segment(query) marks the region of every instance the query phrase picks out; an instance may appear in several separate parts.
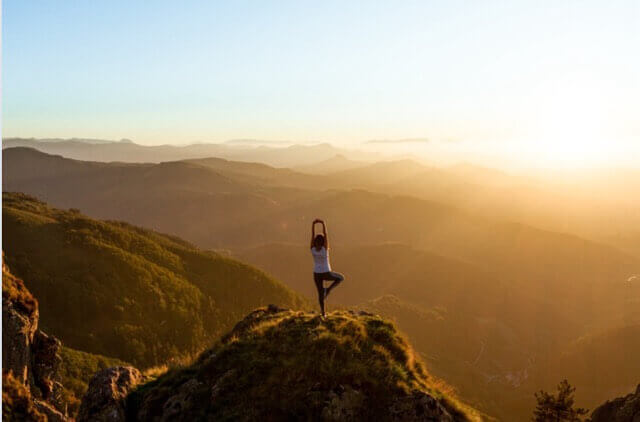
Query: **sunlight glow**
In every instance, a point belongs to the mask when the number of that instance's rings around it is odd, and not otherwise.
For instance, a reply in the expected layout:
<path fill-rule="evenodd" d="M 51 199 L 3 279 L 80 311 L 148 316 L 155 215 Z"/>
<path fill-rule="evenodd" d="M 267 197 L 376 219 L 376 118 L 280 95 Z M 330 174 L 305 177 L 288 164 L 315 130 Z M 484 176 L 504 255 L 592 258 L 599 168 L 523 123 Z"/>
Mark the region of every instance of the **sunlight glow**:
<path fill-rule="evenodd" d="M 569 80 L 561 80 L 546 89 L 543 96 L 538 97 L 530 111 L 530 124 L 523 144 L 525 153 L 530 154 L 532 160 L 545 167 L 584 167 L 603 163 L 614 158 L 616 150 L 616 142 L 613 138 L 614 134 L 611 112 L 607 107 L 608 100 L 599 86 L 595 86 L 593 81 L 575 77 Z"/>

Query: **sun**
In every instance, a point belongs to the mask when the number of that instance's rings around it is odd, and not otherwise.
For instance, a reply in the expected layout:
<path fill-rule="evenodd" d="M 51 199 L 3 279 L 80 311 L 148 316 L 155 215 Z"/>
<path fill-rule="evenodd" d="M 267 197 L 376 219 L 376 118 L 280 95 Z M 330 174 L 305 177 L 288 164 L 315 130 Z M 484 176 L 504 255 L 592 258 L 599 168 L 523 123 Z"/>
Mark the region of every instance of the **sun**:
<path fill-rule="evenodd" d="M 523 145 L 523 153 L 530 155 L 529 159 L 536 161 L 538 165 L 563 168 L 586 167 L 603 164 L 610 158 L 613 148 L 612 132 L 610 125 L 610 114 L 605 100 L 596 89 L 587 90 L 581 85 L 563 86 L 541 98 L 529 108 L 529 123 Z"/>
<path fill-rule="evenodd" d="M 549 121 L 545 122 L 545 130 L 538 132 L 530 141 L 533 158 L 542 164 L 551 167 L 565 167 L 569 168 L 588 167 L 605 163 L 610 154 L 611 148 L 603 133 L 589 120 L 564 120 L 560 122 Z"/>

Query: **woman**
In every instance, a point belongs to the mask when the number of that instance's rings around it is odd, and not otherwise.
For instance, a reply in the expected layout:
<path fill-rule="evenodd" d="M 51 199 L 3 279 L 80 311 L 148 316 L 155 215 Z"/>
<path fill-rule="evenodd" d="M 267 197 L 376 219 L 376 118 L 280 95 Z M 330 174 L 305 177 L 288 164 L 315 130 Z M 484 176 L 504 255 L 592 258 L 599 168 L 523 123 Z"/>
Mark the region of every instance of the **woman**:
<path fill-rule="evenodd" d="M 344 280 L 344 276 L 339 273 L 331 271 L 329 260 L 329 245 L 325 221 L 319 219 L 315 219 L 312 224 L 311 247 L 311 251 L 314 261 L 314 279 L 318 294 L 319 302 L 323 319 L 325 316 L 325 299 L 329 294 L 338 284 Z M 315 234 L 315 227 L 316 223 L 322 224 L 322 234 Z M 332 281 L 332 284 L 327 288 L 324 287 L 324 280 Z"/>

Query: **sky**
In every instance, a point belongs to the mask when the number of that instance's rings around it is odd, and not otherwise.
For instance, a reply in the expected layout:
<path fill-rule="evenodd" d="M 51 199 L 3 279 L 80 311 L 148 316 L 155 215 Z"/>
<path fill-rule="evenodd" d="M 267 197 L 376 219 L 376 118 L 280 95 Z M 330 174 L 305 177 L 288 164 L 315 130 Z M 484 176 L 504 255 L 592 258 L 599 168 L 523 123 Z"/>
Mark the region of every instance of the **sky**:
<path fill-rule="evenodd" d="M 2 1 L 2 136 L 47 137 L 127 138 L 142 144 L 217 142 L 240 138 L 316 142 L 369 149 L 543 163 L 566 166 L 608 162 L 640 166 L 640 2 L 634 1 L 379 1 L 150 1 L 36 1 L 8 0 Z"/>

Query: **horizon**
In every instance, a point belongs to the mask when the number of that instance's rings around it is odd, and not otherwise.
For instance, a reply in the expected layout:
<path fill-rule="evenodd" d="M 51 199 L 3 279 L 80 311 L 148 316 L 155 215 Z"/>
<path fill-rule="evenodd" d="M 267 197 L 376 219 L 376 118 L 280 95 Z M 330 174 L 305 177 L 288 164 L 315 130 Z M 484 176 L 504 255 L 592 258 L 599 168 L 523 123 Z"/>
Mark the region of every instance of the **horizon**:
<path fill-rule="evenodd" d="M 235 139 L 255 139 L 305 144 L 320 143 L 393 155 L 409 154 L 436 162 L 470 161 L 496 167 L 567 169 L 614 167 L 640 167 L 640 129 L 634 111 L 640 108 L 640 59 L 628 52 L 640 50 L 640 6 L 629 0 L 606 4 L 595 2 L 568 2 L 561 5 L 478 3 L 404 3 L 400 6 L 327 3 L 312 6 L 295 3 L 189 3 L 189 7 L 168 2 L 155 3 L 153 7 L 117 2 L 106 5 L 3 2 L 3 137 L 130 139 L 140 145 L 220 143 Z"/>
<path fill-rule="evenodd" d="M 640 400 L 640 34 L 640 0 L 570 0 L 560 1 L 444 0 L 388 2 L 278 0 L 113 2 L 1 0 L 2 173 L 3 311 L 3 416 L 12 420 L 248 420 L 557 421 L 627 422 Z"/>
<path fill-rule="evenodd" d="M 516 176 L 532 177 L 539 182 L 552 183 L 555 176 L 561 175 L 572 178 L 576 181 L 583 177 L 596 176 L 605 172 L 616 171 L 625 172 L 629 171 L 636 172 L 640 171 L 640 166 L 634 165 L 598 163 L 582 167 L 559 167 L 533 164 L 527 165 L 499 162 L 492 160 L 485 160 L 475 157 L 453 156 L 448 159 L 434 160 L 430 157 L 417 154 L 374 150 L 367 150 L 356 145 L 338 145 L 325 141 L 310 141 L 303 143 L 281 140 L 241 139 L 230 139 L 216 142 L 208 141 L 201 141 L 186 143 L 142 144 L 128 138 L 116 139 L 106 139 L 75 137 L 65 138 L 8 137 L 2 137 L 8 140 L 23 140 L 37 142 L 52 143 L 75 142 L 97 145 L 124 143 L 146 148 L 163 147 L 188 148 L 194 146 L 219 145 L 231 148 L 248 150 L 260 148 L 282 148 L 328 146 L 336 150 L 331 159 L 342 157 L 352 161 L 360 161 L 364 163 L 391 162 L 410 160 L 425 166 L 445 169 L 463 165 L 467 165 L 490 170 L 497 170 Z M 229 161 L 262 163 L 277 168 L 287 168 L 288 166 L 271 165 L 261 159 L 249 160 L 222 158 Z M 352 158 L 345 157 L 344 152 L 365 155 L 360 157 Z M 14 146 L 6 148 L 26 147 L 38 149 L 33 146 Z M 378 143 L 376 139 L 361 144 Z M 176 157 L 175 162 L 184 160 Z M 52 152 L 39 151 L 48 154 Z"/>

